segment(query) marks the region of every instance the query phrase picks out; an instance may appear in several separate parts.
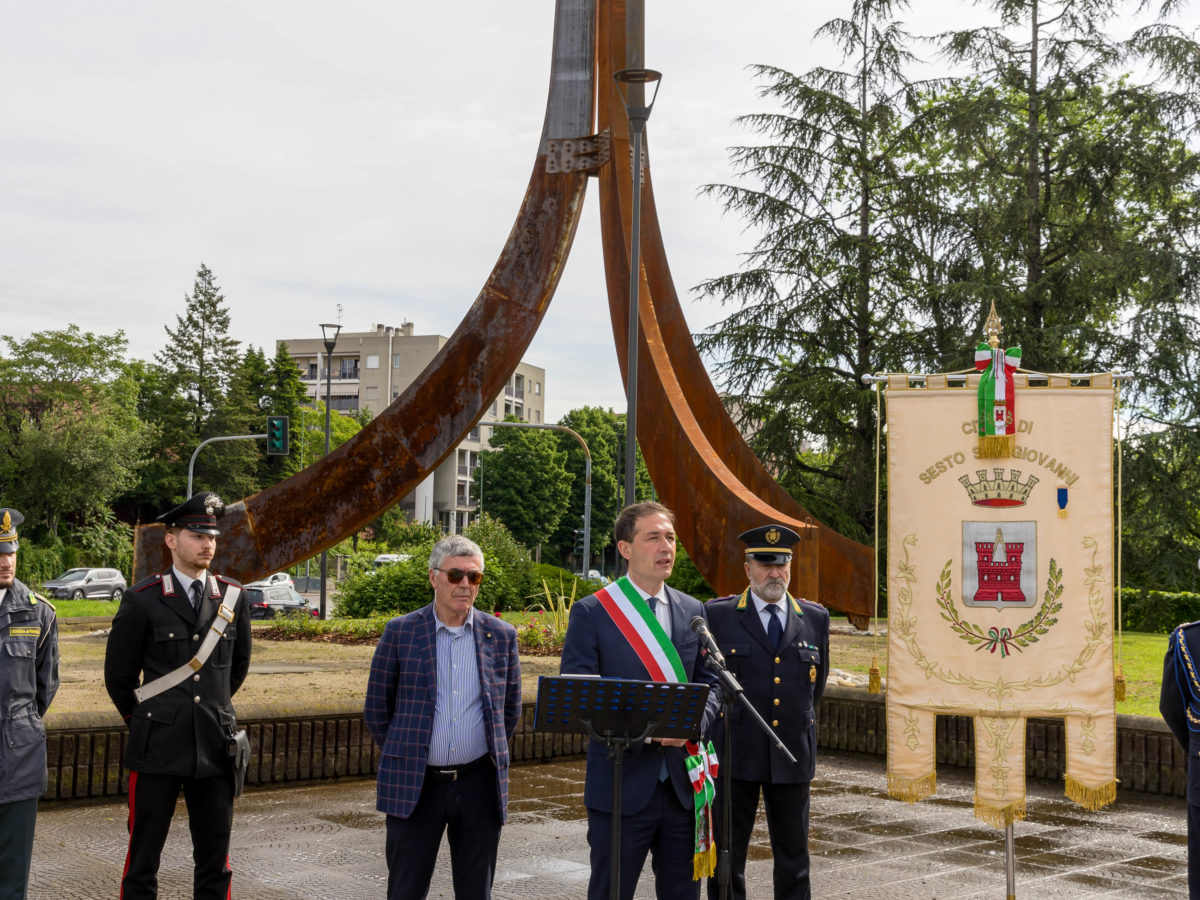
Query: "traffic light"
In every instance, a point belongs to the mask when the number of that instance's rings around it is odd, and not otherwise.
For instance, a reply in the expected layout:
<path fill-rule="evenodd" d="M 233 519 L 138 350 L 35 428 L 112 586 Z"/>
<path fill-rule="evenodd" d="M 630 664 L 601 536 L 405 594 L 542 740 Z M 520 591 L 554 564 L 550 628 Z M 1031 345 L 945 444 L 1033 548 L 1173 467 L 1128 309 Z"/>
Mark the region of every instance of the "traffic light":
<path fill-rule="evenodd" d="M 583 546 L 584 530 L 580 529 L 573 530 L 574 542 L 573 552 L 577 556 L 582 556 L 583 550 Z"/>
<path fill-rule="evenodd" d="M 285 416 L 267 416 L 267 456 L 288 456 L 290 448 L 289 418 Z"/>

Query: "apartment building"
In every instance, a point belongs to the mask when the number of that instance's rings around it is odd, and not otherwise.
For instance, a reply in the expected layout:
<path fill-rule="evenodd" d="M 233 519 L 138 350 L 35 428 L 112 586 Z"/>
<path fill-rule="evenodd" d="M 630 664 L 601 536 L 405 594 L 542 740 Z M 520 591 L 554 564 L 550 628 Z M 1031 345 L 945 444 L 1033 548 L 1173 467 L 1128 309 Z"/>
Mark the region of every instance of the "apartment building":
<path fill-rule="evenodd" d="M 416 520 L 435 523 L 448 532 L 457 533 L 479 514 L 479 499 L 473 495 L 472 477 L 493 430 L 485 426 L 488 421 L 501 421 L 509 414 L 536 425 L 544 422 L 546 378 L 544 369 L 521 362 L 478 423 L 450 456 L 410 494 L 402 499 L 399 505 Z M 405 322 L 399 326 L 377 325 L 367 332 L 340 332 L 332 357 L 330 409 L 345 414 L 368 408 L 377 416 L 413 382 L 449 339 L 442 335 L 415 335 L 413 323 Z M 298 366 L 309 397 L 324 400 L 326 387 L 326 353 L 321 336 L 280 340 L 276 345 L 285 344 Z"/>

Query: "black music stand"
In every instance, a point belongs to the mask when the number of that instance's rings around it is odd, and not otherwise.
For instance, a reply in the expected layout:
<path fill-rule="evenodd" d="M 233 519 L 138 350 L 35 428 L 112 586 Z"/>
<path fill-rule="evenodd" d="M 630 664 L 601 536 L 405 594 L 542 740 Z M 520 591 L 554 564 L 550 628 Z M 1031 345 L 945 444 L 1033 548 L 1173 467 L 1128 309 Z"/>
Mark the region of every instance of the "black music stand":
<path fill-rule="evenodd" d="M 536 731 L 587 734 L 608 746 L 608 757 L 613 760 L 613 785 L 610 866 L 610 898 L 618 900 L 620 889 L 621 807 L 624 751 L 652 737 L 697 740 L 709 691 L 709 685 L 602 678 L 585 675 L 564 675 L 539 677 L 535 724 Z"/>

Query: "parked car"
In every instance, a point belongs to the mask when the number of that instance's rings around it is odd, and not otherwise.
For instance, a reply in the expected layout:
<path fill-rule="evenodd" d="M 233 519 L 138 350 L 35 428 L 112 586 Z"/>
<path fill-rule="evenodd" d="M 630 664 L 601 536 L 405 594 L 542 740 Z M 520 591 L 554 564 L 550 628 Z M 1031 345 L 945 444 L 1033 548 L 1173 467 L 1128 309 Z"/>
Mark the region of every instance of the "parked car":
<path fill-rule="evenodd" d="M 245 592 L 251 619 L 268 619 L 280 615 L 296 614 L 301 615 L 316 615 L 318 611 L 310 607 L 307 599 L 302 596 L 291 586 L 277 584 L 264 587 L 256 587 L 246 586 Z"/>
<path fill-rule="evenodd" d="M 385 553 L 377 555 L 374 559 L 372 565 L 376 569 L 384 565 L 406 561 L 412 558 L 410 554 Z"/>
<path fill-rule="evenodd" d="M 116 568 L 71 568 L 61 575 L 43 584 L 43 589 L 52 599 L 71 599 L 96 598 L 119 600 L 128 585 L 124 577 Z"/>
<path fill-rule="evenodd" d="M 287 572 L 277 572 L 263 579 L 255 580 L 244 585 L 245 588 L 257 587 L 279 586 L 296 587 L 292 578 Z"/>

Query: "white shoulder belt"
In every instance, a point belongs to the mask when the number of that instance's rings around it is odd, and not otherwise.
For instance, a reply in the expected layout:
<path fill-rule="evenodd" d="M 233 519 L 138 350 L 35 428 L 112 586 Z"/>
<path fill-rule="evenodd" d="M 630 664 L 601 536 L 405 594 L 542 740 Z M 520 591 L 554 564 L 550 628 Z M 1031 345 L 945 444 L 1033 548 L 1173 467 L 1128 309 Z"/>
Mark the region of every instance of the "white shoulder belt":
<path fill-rule="evenodd" d="M 234 608 L 241 592 L 239 587 L 230 586 L 218 610 L 211 627 L 194 657 L 182 666 L 136 689 L 134 693 L 139 703 L 143 702 L 180 684 L 203 667 L 226 629 L 234 620 Z"/>

